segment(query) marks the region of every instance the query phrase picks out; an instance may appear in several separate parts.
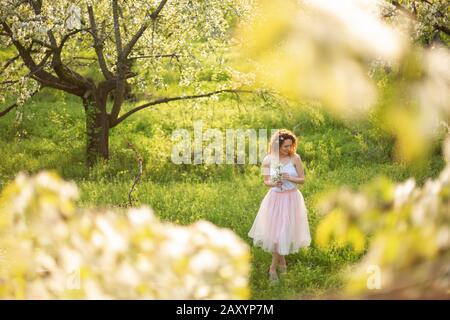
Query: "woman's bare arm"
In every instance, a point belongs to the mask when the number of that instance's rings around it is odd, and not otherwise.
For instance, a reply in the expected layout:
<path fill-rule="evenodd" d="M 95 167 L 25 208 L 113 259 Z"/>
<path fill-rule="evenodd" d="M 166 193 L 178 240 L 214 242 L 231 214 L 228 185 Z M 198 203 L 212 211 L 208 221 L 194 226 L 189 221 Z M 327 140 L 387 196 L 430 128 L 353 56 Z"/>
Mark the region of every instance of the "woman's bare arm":
<path fill-rule="evenodd" d="M 293 161 L 296 169 L 297 171 L 298 177 L 290 176 L 286 174 L 287 177 L 285 179 L 294 183 L 299 184 L 304 184 L 305 180 L 305 177 L 303 165 L 300 157 L 297 153 L 296 155 L 295 153 Z"/>

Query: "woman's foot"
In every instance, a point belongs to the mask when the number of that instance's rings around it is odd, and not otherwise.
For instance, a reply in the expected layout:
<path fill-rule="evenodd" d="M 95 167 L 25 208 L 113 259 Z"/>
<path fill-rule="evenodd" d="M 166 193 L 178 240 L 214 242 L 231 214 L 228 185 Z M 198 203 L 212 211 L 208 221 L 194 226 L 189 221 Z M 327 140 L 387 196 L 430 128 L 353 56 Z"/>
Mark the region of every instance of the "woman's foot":
<path fill-rule="evenodd" d="M 287 268 L 286 261 L 284 257 L 285 256 L 281 256 L 279 264 L 279 269 L 281 273 L 287 273 Z"/>
<path fill-rule="evenodd" d="M 278 281 L 278 277 L 276 269 L 276 267 L 274 268 L 271 266 L 269 270 L 269 278 L 271 282 L 273 282 Z"/>

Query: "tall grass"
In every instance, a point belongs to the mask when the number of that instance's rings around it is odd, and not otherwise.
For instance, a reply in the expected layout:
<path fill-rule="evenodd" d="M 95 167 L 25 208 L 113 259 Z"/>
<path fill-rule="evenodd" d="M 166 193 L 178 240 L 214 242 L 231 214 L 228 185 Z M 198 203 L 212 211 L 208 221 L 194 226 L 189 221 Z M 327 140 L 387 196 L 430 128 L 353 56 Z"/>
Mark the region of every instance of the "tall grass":
<path fill-rule="evenodd" d="M 55 170 L 66 179 L 75 180 L 81 189 L 79 205 L 84 207 L 127 206 L 129 190 L 138 169 L 134 153 L 127 145 L 131 142 L 144 160 L 144 173 L 134 195 L 138 205 L 150 205 L 161 219 L 187 225 L 203 218 L 223 227 L 230 228 L 251 245 L 251 241 L 247 235 L 262 199 L 268 190 L 262 183 L 257 165 L 175 165 L 170 160 L 172 130 L 179 128 L 192 129 L 194 120 L 203 120 L 204 128 L 233 129 L 269 129 L 285 127 L 293 130 L 300 138 L 298 149 L 306 168 L 306 183 L 300 188 L 307 204 L 312 234 L 319 219 L 315 211 L 315 201 L 322 192 L 340 185 L 358 186 L 381 174 L 400 182 L 412 175 L 422 184 L 428 176 L 436 176 L 444 164 L 437 143 L 433 153 L 419 169 L 393 161 L 393 139 L 381 131 L 374 116 L 362 123 L 354 124 L 337 121 L 315 106 L 307 104 L 286 104 L 267 97 L 250 96 L 239 99 L 232 95 L 224 95 L 217 101 L 210 100 L 174 103 L 156 106 L 131 117 L 110 132 L 110 161 L 98 163 L 91 171 L 85 167 L 85 144 L 83 107 L 78 99 L 44 89 L 22 108 L 23 116 L 21 123 L 15 120 L 15 111 L 0 119 L 0 189 L 20 171 L 33 173 L 43 169 Z M 342 269 L 360 257 L 349 249 L 323 251 L 318 249 L 313 242 L 310 248 L 287 257 L 289 271 L 277 285 L 269 285 L 267 273 L 271 256 L 260 249 L 252 247 L 252 264 L 251 281 L 252 297 L 259 299 L 290 299 L 302 297 L 316 297 L 323 293 L 339 289 L 343 284 Z"/>

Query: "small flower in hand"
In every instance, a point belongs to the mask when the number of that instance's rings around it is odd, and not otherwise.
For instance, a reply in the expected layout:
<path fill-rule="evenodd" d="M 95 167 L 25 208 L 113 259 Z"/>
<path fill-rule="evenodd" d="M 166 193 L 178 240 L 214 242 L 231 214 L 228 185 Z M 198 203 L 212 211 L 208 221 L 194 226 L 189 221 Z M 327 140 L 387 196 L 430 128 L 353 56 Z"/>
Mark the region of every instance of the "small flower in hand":
<path fill-rule="evenodd" d="M 279 164 L 275 167 L 275 174 L 271 177 L 273 182 L 276 182 L 278 187 L 282 190 L 282 180 L 281 182 L 284 173 L 281 172 L 282 168 L 282 166 L 283 165 Z"/>
<path fill-rule="evenodd" d="M 291 178 L 289 174 L 287 173 L 283 173 L 281 179 L 290 181 L 290 177 Z"/>

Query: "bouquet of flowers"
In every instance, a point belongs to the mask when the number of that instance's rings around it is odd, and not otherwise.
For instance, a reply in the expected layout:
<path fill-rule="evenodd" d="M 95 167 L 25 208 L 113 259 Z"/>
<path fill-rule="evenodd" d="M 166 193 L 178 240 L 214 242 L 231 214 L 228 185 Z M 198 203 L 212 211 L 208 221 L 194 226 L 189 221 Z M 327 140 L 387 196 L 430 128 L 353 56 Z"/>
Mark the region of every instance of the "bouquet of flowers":
<path fill-rule="evenodd" d="M 271 177 L 272 182 L 275 182 L 282 181 L 282 177 L 283 173 L 282 170 L 283 166 L 282 164 L 277 164 L 274 169 L 275 171 L 275 172 Z M 282 187 L 279 188 L 282 190 Z"/>

